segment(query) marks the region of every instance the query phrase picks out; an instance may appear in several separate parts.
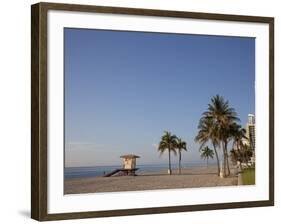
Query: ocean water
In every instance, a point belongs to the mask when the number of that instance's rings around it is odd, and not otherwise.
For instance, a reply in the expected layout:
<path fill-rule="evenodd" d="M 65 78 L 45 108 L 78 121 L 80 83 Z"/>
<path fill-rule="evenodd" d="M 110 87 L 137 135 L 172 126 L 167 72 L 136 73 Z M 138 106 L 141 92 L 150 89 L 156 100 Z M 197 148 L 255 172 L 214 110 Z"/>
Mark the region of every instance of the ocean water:
<path fill-rule="evenodd" d="M 117 166 L 99 166 L 79 167 L 65 167 L 64 170 L 64 178 L 67 179 L 77 178 L 86 177 L 94 177 L 101 176 L 114 170 L 122 167 L 119 165 L 115 165 Z M 168 164 L 150 164 L 146 165 L 137 165 L 137 168 L 139 168 L 137 172 L 155 172 L 168 169 Z M 206 165 L 206 162 L 202 161 L 197 161 L 199 162 L 191 162 L 182 164 L 182 168 L 194 167 L 198 166 L 202 166 Z M 173 170 L 174 169 L 178 169 L 178 164 L 171 164 Z M 209 164 L 214 164 L 214 161 L 210 161 Z"/>

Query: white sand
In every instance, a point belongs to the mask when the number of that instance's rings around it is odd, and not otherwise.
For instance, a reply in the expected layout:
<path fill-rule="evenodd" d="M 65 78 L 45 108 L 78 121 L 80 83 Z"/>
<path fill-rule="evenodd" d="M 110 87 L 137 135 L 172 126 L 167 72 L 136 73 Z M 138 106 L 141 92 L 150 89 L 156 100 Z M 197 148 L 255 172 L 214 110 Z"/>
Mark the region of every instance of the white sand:
<path fill-rule="evenodd" d="M 237 176 L 233 174 L 235 169 L 230 170 L 232 172 L 231 176 L 226 178 L 222 178 L 218 177 L 216 172 L 217 170 L 216 166 L 210 166 L 208 167 L 198 167 L 188 168 L 182 169 L 182 174 L 180 175 L 178 174 L 178 170 L 173 170 L 173 175 L 168 175 L 166 170 L 158 172 L 137 172 L 137 176 L 123 176 L 101 177 L 79 178 L 65 180 L 65 194 L 87 193 L 102 192 L 136 191 L 162 189 L 190 188 L 205 187 L 226 186 L 237 185 L 238 180 Z"/>

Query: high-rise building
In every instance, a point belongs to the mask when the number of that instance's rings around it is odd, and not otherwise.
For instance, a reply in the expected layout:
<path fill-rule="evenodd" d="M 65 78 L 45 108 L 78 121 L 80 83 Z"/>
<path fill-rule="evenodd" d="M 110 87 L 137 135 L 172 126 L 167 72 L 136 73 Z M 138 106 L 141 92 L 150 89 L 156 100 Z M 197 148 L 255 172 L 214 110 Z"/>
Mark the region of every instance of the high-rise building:
<path fill-rule="evenodd" d="M 248 139 L 248 143 L 250 147 L 250 148 L 254 153 L 255 151 L 255 116 L 252 114 L 248 114 L 248 121 L 246 125 L 246 136 Z"/>
<path fill-rule="evenodd" d="M 253 125 L 255 125 L 255 116 L 252 114 L 248 114 L 248 124 Z"/>

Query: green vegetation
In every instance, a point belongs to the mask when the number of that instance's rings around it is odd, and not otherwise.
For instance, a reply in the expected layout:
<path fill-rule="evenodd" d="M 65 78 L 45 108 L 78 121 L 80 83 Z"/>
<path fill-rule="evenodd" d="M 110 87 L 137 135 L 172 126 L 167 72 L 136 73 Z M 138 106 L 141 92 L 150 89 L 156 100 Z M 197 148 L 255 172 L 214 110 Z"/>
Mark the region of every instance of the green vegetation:
<path fill-rule="evenodd" d="M 221 171 L 223 177 L 230 176 L 229 155 L 229 149 L 232 142 L 232 149 L 230 152 L 231 159 L 234 164 L 240 164 L 242 170 L 242 164 L 248 164 L 253 154 L 247 143 L 246 130 L 239 125 L 240 121 L 234 108 L 230 107 L 229 101 L 225 100 L 222 96 L 218 95 L 212 97 L 206 111 L 202 113 L 202 116 L 199 121 L 198 128 L 198 133 L 194 140 L 200 144 L 201 158 L 206 159 L 208 165 L 208 160 L 213 158 L 215 156 L 217 164 L 217 175 L 221 177 Z M 171 134 L 171 132 L 165 131 L 158 146 L 158 150 L 161 154 L 168 150 L 169 158 L 169 166 L 168 173 L 172 175 L 171 164 L 171 151 L 176 155 L 179 154 L 179 175 L 181 172 L 181 153 L 183 149 L 187 152 L 186 143 L 180 139 L 175 135 Z M 221 150 L 223 162 L 221 166 L 220 163 L 217 150 Z M 208 144 L 212 145 L 213 150 L 206 146 Z"/>
<path fill-rule="evenodd" d="M 223 176 L 230 176 L 230 171 L 228 157 L 228 144 L 232 141 L 234 137 L 235 127 L 238 127 L 237 122 L 240 121 L 234 108 L 230 107 L 229 102 L 221 96 L 217 95 L 211 99 L 211 103 L 208 106 L 207 111 L 204 112 L 199 122 L 198 129 L 199 129 L 198 134 L 194 140 L 201 143 L 201 149 L 209 140 L 213 144 L 216 155 L 218 168 L 218 174 L 219 176 L 220 168 L 219 163 L 217 155 L 216 148 L 221 148 L 223 155 Z"/>
<path fill-rule="evenodd" d="M 247 168 L 243 170 L 242 175 L 242 181 L 243 185 L 254 185 L 255 183 L 255 168 Z"/>
<path fill-rule="evenodd" d="M 214 120 L 210 118 L 206 117 L 202 117 L 199 122 L 198 128 L 199 130 L 197 135 L 195 139 L 195 142 L 197 142 L 201 144 L 199 150 L 200 150 L 210 141 L 213 146 L 213 148 L 215 153 L 217 164 L 217 175 L 220 176 L 220 164 L 217 149 L 218 146 L 219 148 L 220 142 L 219 133 L 217 128 L 218 128 L 215 124 Z"/>
<path fill-rule="evenodd" d="M 158 151 L 160 151 L 160 155 L 161 155 L 166 151 L 168 151 L 169 161 L 169 165 L 168 172 L 171 176 L 172 172 L 171 167 L 171 152 L 175 152 L 173 153 L 176 154 L 177 140 L 177 139 L 176 135 L 172 135 L 171 132 L 169 132 L 165 131 L 163 137 L 162 135 L 161 140 L 158 147 Z"/>
<path fill-rule="evenodd" d="M 245 140 L 249 140 L 248 139 L 246 136 L 246 130 L 239 125 L 235 125 L 234 127 L 233 125 L 233 148 L 230 152 L 231 159 L 233 163 L 235 163 L 239 162 L 241 170 L 242 168 L 241 164 L 243 163 L 247 164 L 251 159 L 251 158 L 253 155 L 253 153 L 248 144 L 245 144 Z M 234 148 L 235 146 L 235 150 Z"/>
<path fill-rule="evenodd" d="M 208 166 L 208 162 L 209 158 L 213 159 L 214 155 L 214 151 L 207 146 L 199 151 L 201 151 L 201 157 L 202 159 L 206 159 L 207 161 L 207 168 Z"/>
<path fill-rule="evenodd" d="M 158 147 L 158 151 L 160 151 L 160 155 L 161 155 L 166 151 L 168 151 L 169 161 L 169 165 L 168 172 L 171 176 L 172 172 L 171 167 L 171 152 L 173 152 L 176 156 L 178 151 L 179 157 L 179 174 L 181 174 L 181 166 L 182 150 L 187 151 L 187 146 L 186 142 L 179 138 L 175 135 L 171 134 L 171 132 L 165 131 L 163 137 L 162 135 L 161 140 Z"/>
<path fill-rule="evenodd" d="M 179 155 L 179 174 L 181 174 L 181 163 L 182 153 L 181 155 L 182 150 L 187 151 L 187 146 L 186 142 L 182 140 L 183 139 L 177 137 L 177 140 L 176 147 L 178 151 Z"/>

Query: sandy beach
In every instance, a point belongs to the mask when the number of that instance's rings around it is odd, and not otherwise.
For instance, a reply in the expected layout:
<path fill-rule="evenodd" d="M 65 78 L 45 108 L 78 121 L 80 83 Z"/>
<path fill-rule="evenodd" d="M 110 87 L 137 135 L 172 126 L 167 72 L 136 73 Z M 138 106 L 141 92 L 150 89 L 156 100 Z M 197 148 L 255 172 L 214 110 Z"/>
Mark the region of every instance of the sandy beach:
<path fill-rule="evenodd" d="M 104 192 L 136 191 L 148 190 L 165 189 L 188 188 L 206 187 L 225 186 L 230 186 L 237 185 L 238 179 L 236 175 L 234 175 L 234 169 L 231 169 L 231 176 L 226 178 L 222 178 L 218 177 L 216 173 L 217 169 L 216 166 L 210 166 L 208 167 L 200 167 L 184 168 L 181 175 L 178 174 L 178 170 L 173 170 L 173 175 L 168 175 L 167 170 L 163 170 L 158 172 L 143 172 L 141 171 L 137 172 L 137 176 L 123 176 L 101 177 L 74 178 L 65 180 L 65 189 L 64 187 L 65 194 L 89 193 Z"/>

